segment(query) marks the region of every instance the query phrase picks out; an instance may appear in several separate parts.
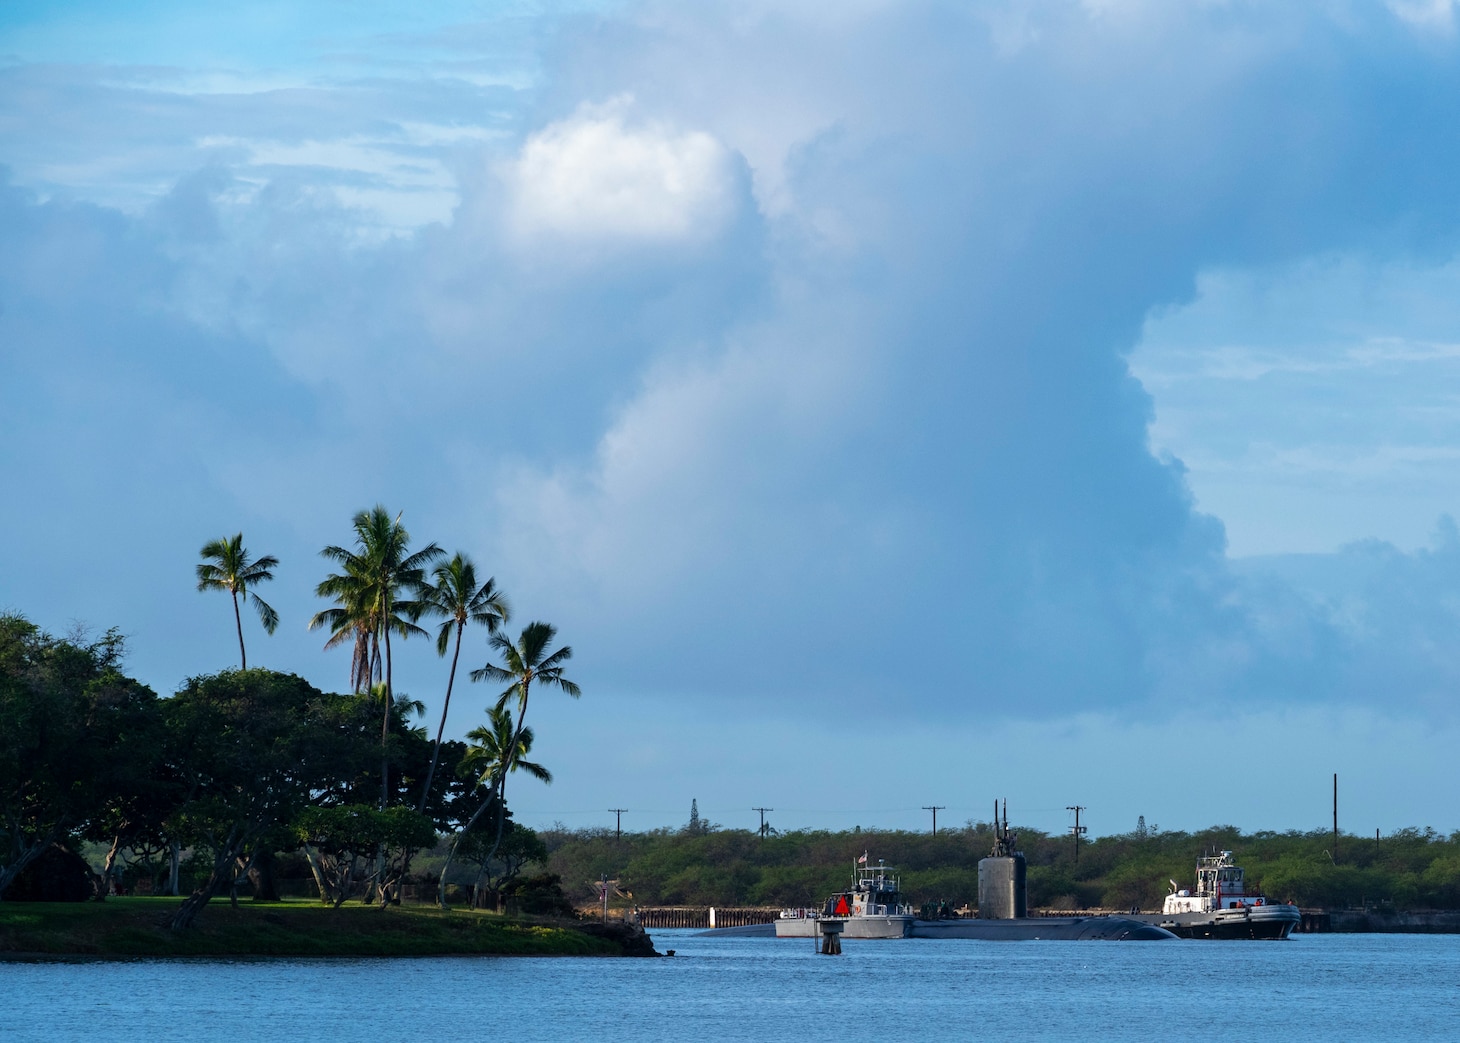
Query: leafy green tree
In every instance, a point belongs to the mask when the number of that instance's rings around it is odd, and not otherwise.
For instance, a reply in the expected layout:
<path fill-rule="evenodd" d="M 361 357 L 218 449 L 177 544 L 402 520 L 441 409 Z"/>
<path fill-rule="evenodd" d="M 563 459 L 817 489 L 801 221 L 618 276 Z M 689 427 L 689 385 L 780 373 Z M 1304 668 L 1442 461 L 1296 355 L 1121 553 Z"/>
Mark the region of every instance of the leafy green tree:
<path fill-rule="evenodd" d="M 141 850 L 148 857 L 161 851 L 166 842 L 167 820 L 182 799 L 179 781 L 162 759 L 166 741 L 160 703 L 151 691 L 135 681 L 112 672 L 90 686 L 89 697 L 92 703 L 88 726 L 112 737 L 107 763 L 113 766 L 98 782 L 95 801 L 81 834 L 87 839 L 109 845 L 99 878 L 98 899 L 104 898 L 120 855 L 129 850 Z"/>
<path fill-rule="evenodd" d="M 353 893 L 357 884 L 376 888 L 385 895 L 398 886 L 411 852 L 435 843 L 436 835 L 430 820 L 412 809 L 398 805 L 381 811 L 362 803 L 329 807 L 308 807 L 298 817 L 294 826 L 295 837 L 314 853 L 311 863 L 323 900 L 337 908 Z M 376 871 L 360 879 L 361 864 L 380 850 L 388 852 L 386 859 L 376 859 Z"/>
<path fill-rule="evenodd" d="M 478 585 L 475 567 L 471 559 L 459 552 L 451 560 L 438 564 L 432 574 L 432 581 L 421 584 L 417 592 L 417 603 L 422 614 L 442 617 L 437 636 L 437 655 L 444 656 L 454 634 L 454 648 L 440 722 L 434 743 L 432 759 L 421 794 L 418 810 L 424 812 L 436 770 L 456 674 L 464 629 L 471 622 L 486 626 L 489 635 L 495 635 L 511 615 L 508 602 L 491 577 Z"/>
<path fill-rule="evenodd" d="M 378 730 L 374 724 L 385 689 L 382 683 L 366 694 L 324 695 L 315 710 L 321 729 L 310 754 L 311 808 L 332 812 L 340 807 L 358 807 L 377 800 L 380 792 Z M 396 697 L 386 755 L 390 764 L 392 785 L 383 814 L 394 814 L 424 775 L 432 750 L 423 730 L 410 724 L 411 715 L 419 713 L 421 705 L 400 694 Z M 353 869 L 350 878 L 387 891 L 399 885 L 399 851 L 382 847 L 373 871 L 361 878 Z M 338 864 L 327 864 L 329 855 L 306 843 L 301 849 L 325 902 L 332 902 L 334 893 L 327 880 L 338 873 Z M 461 810 L 447 810 L 452 800 L 459 804 L 462 785 L 433 785 L 426 822 L 447 821 Z M 442 761 L 454 769 L 464 747 L 462 743 L 446 743 Z M 299 829 L 297 820 L 288 827 L 291 838 Z M 427 843 L 435 844 L 434 826 Z"/>
<path fill-rule="evenodd" d="M 130 802 L 149 774 L 155 749 L 153 726 L 158 709 L 154 692 L 119 672 L 124 642 L 114 629 L 95 642 L 55 639 L 18 614 L 0 615 L 0 895 L 29 863 L 53 843 L 89 829 L 108 815 L 109 810 Z"/>
<path fill-rule="evenodd" d="M 489 896 L 498 896 L 518 878 L 525 866 L 531 863 L 545 864 L 547 857 L 547 850 L 541 838 L 532 829 L 515 822 L 509 822 L 504 832 L 504 836 L 493 857 L 486 857 L 491 844 L 490 837 L 479 831 L 466 833 L 456 855 L 459 860 L 477 868 L 472 888 L 472 908 L 485 908 Z M 493 901 L 493 905 L 500 907 L 500 903 Z"/>
<path fill-rule="evenodd" d="M 477 809 L 454 838 L 442 868 L 438 888 L 438 903 L 445 908 L 446 879 L 463 837 L 469 835 L 481 816 L 490 809 L 496 810 L 496 830 L 492 843 L 480 851 L 479 864 L 485 864 L 493 858 L 502 841 L 506 812 L 503 795 L 503 781 L 507 775 L 520 769 L 550 785 L 553 776 L 543 765 L 527 760 L 534 740 L 533 729 L 514 725 L 510 711 L 500 704 L 489 711 L 490 726 L 478 726 L 467 734 L 470 744 L 460 766 L 461 773 L 475 778 L 475 788 L 485 789 L 486 793 Z"/>
<path fill-rule="evenodd" d="M 394 700 L 392 677 L 391 634 L 404 637 L 426 633 L 410 620 L 420 612 L 415 602 L 401 596 L 402 591 L 417 589 L 423 584 L 425 567 L 444 553 L 434 542 L 414 553 L 409 550 L 410 537 L 397 515 L 393 520 L 382 505 L 356 514 L 352 523 L 357 538 L 354 552 L 339 546 L 327 546 L 320 554 L 341 566 L 341 572 L 330 575 L 315 588 L 317 595 L 337 600 L 337 607 L 317 614 L 310 620 L 310 629 L 327 625 L 332 633 L 327 648 L 352 637 L 356 643 L 351 675 L 358 691 L 374 671 L 369 668 L 362 677 L 358 669 L 363 646 L 369 649 L 368 663 L 375 669 L 383 662 L 384 708 L 381 717 L 382 780 L 380 807 L 385 808 L 389 786 L 389 767 L 386 746 Z"/>
<path fill-rule="evenodd" d="M 266 632 L 273 635 L 279 623 L 277 612 L 254 593 L 250 594 L 249 587 L 274 579 L 272 571 L 279 564 L 277 559 L 268 555 L 252 561 L 242 542 L 242 533 L 233 536 L 211 541 L 203 546 L 200 553 L 206 560 L 197 565 L 198 591 L 225 590 L 231 593 L 239 642 L 242 669 L 247 669 L 246 654 L 241 624 L 240 601 L 246 602 L 251 599 Z"/>
<path fill-rule="evenodd" d="M 209 853 L 208 878 L 180 907 L 170 923 L 174 931 L 186 928 L 216 892 L 236 885 L 279 831 L 289 826 L 339 768 L 320 754 L 331 742 L 329 722 L 320 712 L 323 695 L 298 676 L 254 669 L 192 678 L 164 706 L 171 766 L 185 786 L 185 797 L 175 817 L 177 830 Z"/>

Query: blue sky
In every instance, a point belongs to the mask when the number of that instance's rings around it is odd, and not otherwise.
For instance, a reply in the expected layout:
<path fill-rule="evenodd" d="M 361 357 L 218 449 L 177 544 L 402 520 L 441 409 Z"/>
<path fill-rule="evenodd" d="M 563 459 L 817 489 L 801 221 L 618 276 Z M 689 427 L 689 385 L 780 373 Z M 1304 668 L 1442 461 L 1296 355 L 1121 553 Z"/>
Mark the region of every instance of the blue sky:
<path fill-rule="evenodd" d="M 1096 834 L 1135 826 L 1314 828 L 1326 823 L 1332 772 L 1343 779 L 1343 823 L 1357 832 L 1414 825 L 1453 830 L 1460 608 L 1460 304 L 1460 17 L 1450 2 L 1233 2 L 863 3 L 351 5 L 7 5 L 0 13 L 0 478 L 0 602 L 59 632 L 80 621 L 129 633 L 132 670 L 163 692 L 236 656 L 228 602 L 192 590 L 197 547 L 232 531 L 283 562 L 266 595 L 284 619 L 272 639 L 253 628 L 250 660 L 343 688 L 348 664 L 306 629 L 325 544 L 345 542 L 354 511 L 384 502 L 419 539 L 466 551 L 511 594 L 520 621 L 550 619 L 573 646 L 581 703 L 541 702 L 538 750 L 558 781 L 517 784 L 514 803 L 529 823 L 607 824 L 616 805 L 633 828 L 682 823 L 692 797 L 713 821 L 747 827 L 761 805 L 778 827 L 924 826 L 926 803 L 962 822 L 1005 795 L 1017 821 L 1059 831 L 1078 802 Z M 425 641 L 401 650 L 396 683 L 436 712 L 447 670 Z M 453 734 L 476 725 L 491 692 L 453 698 Z"/>

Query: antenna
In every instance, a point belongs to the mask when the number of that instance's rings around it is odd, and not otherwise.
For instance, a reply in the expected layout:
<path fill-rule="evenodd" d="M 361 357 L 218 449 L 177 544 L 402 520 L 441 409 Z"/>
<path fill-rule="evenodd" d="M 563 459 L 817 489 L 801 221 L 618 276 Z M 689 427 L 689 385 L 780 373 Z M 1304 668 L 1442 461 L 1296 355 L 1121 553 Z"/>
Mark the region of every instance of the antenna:
<path fill-rule="evenodd" d="M 1004 810 L 1001 818 L 999 800 L 995 798 L 994 805 L 994 844 L 990 854 L 991 858 L 1010 857 L 1019 857 L 1017 850 L 1017 837 L 1010 832 L 1008 827 L 1007 804 L 1007 799 L 1004 800 Z"/>
<path fill-rule="evenodd" d="M 946 806 L 922 806 L 922 810 L 930 810 L 932 813 L 932 834 L 935 838 L 937 834 L 937 810 L 946 810 Z"/>

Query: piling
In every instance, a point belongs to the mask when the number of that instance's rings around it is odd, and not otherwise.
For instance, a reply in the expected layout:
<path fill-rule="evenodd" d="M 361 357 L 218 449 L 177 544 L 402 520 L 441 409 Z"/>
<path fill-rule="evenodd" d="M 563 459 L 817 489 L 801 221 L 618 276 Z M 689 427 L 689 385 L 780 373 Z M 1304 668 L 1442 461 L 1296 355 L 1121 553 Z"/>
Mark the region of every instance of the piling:
<path fill-rule="evenodd" d="M 840 940 L 845 924 L 843 920 L 829 919 L 822 919 L 817 921 L 822 937 L 822 943 L 819 952 L 824 955 L 840 955 L 842 951 Z"/>

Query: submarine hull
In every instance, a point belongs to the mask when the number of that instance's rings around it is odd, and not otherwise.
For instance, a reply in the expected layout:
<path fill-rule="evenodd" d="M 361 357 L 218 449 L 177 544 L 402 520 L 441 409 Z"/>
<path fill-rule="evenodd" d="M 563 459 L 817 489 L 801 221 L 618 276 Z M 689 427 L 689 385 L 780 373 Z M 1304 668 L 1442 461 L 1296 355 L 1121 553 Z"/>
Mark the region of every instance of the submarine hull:
<path fill-rule="evenodd" d="M 995 941 L 1048 940 L 1124 940 L 1131 941 L 1172 940 L 1178 936 L 1162 927 L 1126 917 L 1093 916 L 1089 917 L 1043 917 L 1000 919 L 977 919 L 915 922 L 911 936 L 915 938 L 966 938 Z"/>
<path fill-rule="evenodd" d="M 971 939 L 997 941 L 1060 940 L 1173 940 L 1177 935 L 1160 926 L 1126 917 L 1094 916 L 1090 917 L 1043 917 L 997 920 L 912 920 L 906 934 L 843 934 L 843 938 Z M 736 937 L 814 937 L 815 919 L 801 921 L 805 926 L 799 934 L 778 933 L 778 924 L 764 924 L 700 931 L 701 936 Z"/>

